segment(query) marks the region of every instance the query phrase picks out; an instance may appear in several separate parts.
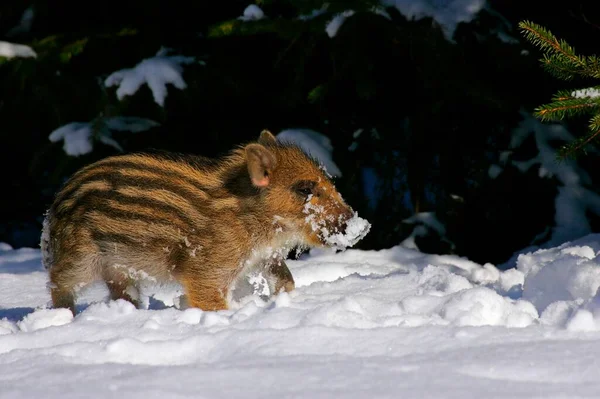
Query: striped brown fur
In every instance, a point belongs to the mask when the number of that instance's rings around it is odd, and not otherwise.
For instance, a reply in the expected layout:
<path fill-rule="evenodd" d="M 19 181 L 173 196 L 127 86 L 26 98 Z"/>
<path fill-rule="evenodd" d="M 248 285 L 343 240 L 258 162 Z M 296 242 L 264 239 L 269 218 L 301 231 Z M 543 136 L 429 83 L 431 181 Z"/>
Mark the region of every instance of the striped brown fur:
<path fill-rule="evenodd" d="M 329 228 L 342 232 L 353 211 L 341 197 L 330 180 L 315 161 L 296 146 L 276 141 L 271 133 L 263 131 L 257 141 L 239 147 L 219 160 L 167 153 L 152 154 L 148 153 L 130 154 L 109 157 L 84 167 L 73 175 L 58 193 L 46 216 L 41 243 L 44 264 L 49 273 L 51 295 L 54 307 L 68 307 L 74 314 L 77 290 L 96 280 L 105 280 L 113 299 L 122 298 L 136 303 L 137 286 L 143 276 L 159 281 L 178 281 L 184 288 L 188 305 L 206 310 L 227 309 L 230 305 L 232 288 L 242 275 L 260 267 L 268 273 L 271 292 L 294 290 L 294 281 L 284 261 L 289 251 L 298 246 L 307 247 L 326 245 L 320 232 L 307 223 L 307 203 L 321 208 L 324 212 L 313 215 Z"/>

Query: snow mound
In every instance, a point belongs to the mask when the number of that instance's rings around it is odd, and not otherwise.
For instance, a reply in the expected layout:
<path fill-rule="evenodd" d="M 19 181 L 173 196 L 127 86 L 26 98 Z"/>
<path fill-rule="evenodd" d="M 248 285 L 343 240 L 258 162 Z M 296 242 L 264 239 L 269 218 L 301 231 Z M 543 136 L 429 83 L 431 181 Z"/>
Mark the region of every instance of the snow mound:
<path fill-rule="evenodd" d="M 444 319 L 455 325 L 464 326 L 482 326 L 487 325 L 513 327 L 525 327 L 531 325 L 538 318 L 538 314 L 535 308 L 531 303 L 524 301 L 513 301 L 501 296 L 495 291 L 489 288 L 483 287 L 477 287 L 470 289 L 461 291 L 450 298 L 441 309 L 440 314 Z"/>
<path fill-rule="evenodd" d="M 142 84 L 146 83 L 152 92 L 155 102 L 162 107 L 164 103 L 167 93 L 167 84 L 171 84 L 175 87 L 182 90 L 188 87 L 182 76 L 182 69 L 181 64 L 190 64 L 196 62 L 195 57 L 177 56 L 166 55 L 170 50 L 163 47 L 158 51 L 154 57 L 145 59 L 132 68 L 124 69 L 114 72 L 107 77 L 104 82 L 106 87 L 118 86 L 116 93 L 118 99 L 121 100 L 128 95 L 133 95 L 140 88 Z"/>
<path fill-rule="evenodd" d="M 54 326 L 60 326 L 71 322 L 73 318 L 71 311 L 67 309 L 62 308 L 60 309 L 40 309 L 25 316 L 23 320 L 19 321 L 17 324 L 21 331 L 26 332 L 30 332 Z"/>
<path fill-rule="evenodd" d="M 39 249 L 15 249 L 0 244 L 0 369 L 3 396 L 14 398 L 112 397 L 117 393 L 134 399 L 165 396 L 246 398 L 313 397 L 448 397 L 487 398 L 492 391 L 495 398 L 534 397 L 595 397 L 600 389 L 597 360 L 600 355 L 600 301 L 597 257 L 600 250 L 600 235 L 592 235 L 552 248 L 520 255 L 517 268 L 502 271 L 489 263 L 482 265 L 459 256 L 426 254 L 399 246 L 376 251 L 351 249 L 337 253 L 317 248 L 297 259 L 285 260 L 297 285 L 293 291 L 262 299 L 264 281 L 259 274 L 247 276 L 255 291 L 235 309 L 213 311 L 160 305 L 156 298 L 177 294 L 160 285 L 147 287 L 145 294 L 155 297 L 148 308 L 136 309 L 130 302 L 108 300 L 108 290 L 102 284 L 82 291 L 76 318 L 65 309 L 48 309 L 47 273 L 42 269 Z"/>
<path fill-rule="evenodd" d="M 593 235 L 571 242 L 567 242 L 557 247 L 539 250 L 519 255 L 517 261 L 517 269 L 523 272 L 525 277 L 522 297 L 532 303 L 541 314 L 542 322 L 547 324 L 562 325 L 569 329 L 594 330 L 600 330 L 600 260 L 598 256 L 600 252 L 600 236 Z"/>

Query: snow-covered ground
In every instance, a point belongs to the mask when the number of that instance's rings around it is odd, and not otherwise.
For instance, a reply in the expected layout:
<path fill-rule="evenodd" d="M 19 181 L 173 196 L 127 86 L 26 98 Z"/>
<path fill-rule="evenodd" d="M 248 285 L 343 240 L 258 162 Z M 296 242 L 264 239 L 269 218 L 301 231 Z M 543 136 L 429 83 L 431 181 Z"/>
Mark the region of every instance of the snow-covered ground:
<path fill-rule="evenodd" d="M 433 256 L 400 246 L 380 251 L 315 252 L 288 262 L 298 289 L 265 302 L 250 297 L 234 310 L 207 313 L 196 309 L 179 309 L 172 304 L 180 291 L 178 286 L 146 287 L 148 309 L 136 309 L 126 301 L 106 302 L 107 290 L 101 285 L 92 286 L 78 301 L 79 312 L 74 319 L 66 309 L 51 309 L 39 249 L 14 249 L 0 243 L 0 398 L 9 398 L 333 398 L 588 398 L 600 396 L 600 296 L 595 293 L 600 285 L 600 235 L 590 235 L 562 246 L 521 255 L 515 267 L 503 272 L 490 264 L 480 265 L 456 256 Z"/>

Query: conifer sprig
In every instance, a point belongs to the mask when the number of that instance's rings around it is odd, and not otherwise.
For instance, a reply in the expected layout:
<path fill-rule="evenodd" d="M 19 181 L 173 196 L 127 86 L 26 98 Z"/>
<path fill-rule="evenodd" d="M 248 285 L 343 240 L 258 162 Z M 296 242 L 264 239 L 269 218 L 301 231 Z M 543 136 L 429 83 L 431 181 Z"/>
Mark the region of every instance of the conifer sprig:
<path fill-rule="evenodd" d="M 527 40 L 541 49 L 545 53 L 540 60 L 545 70 L 557 78 L 569 81 L 578 76 L 596 79 L 600 78 L 600 59 L 596 55 L 586 56 L 578 55 L 573 48 L 564 40 L 556 38 L 548 29 L 529 21 L 521 21 L 518 26 Z M 585 114 L 593 114 L 588 124 L 589 130 L 588 134 L 572 142 L 565 145 L 559 150 L 558 155 L 562 158 L 582 152 L 587 144 L 600 137 L 600 85 L 577 90 L 569 91 L 563 90 L 556 93 L 550 103 L 541 105 L 534 110 L 534 115 L 543 121 L 560 120 Z"/>
<path fill-rule="evenodd" d="M 586 58 L 576 54 L 574 49 L 564 40 L 558 39 L 547 29 L 537 24 L 527 21 L 523 21 L 519 23 L 519 27 L 524 36 L 528 41 L 537 46 L 545 53 L 542 62 L 547 71 L 562 79 L 569 80 L 578 75 L 585 74 L 588 67 Z"/>
<path fill-rule="evenodd" d="M 600 95 L 600 91 L 596 88 L 586 88 L 581 90 L 571 91 L 561 90 L 552 97 L 552 103 L 544 104 L 536 108 L 534 114 L 543 121 L 561 120 L 567 117 L 572 117 L 584 114 L 589 114 L 600 110 L 600 97 L 595 97 L 596 93 Z"/>

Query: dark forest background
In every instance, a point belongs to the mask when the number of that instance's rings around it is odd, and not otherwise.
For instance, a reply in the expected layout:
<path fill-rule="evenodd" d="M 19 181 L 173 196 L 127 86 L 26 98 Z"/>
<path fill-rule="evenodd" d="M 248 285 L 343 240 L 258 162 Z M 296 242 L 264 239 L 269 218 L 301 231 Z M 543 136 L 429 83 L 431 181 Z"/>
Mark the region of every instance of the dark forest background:
<path fill-rule="evenodd" d="M 296 18 L 322 6 L 323 0 L 265 0 L 257 2 L 267 17 L 258 21 L 239 21 L 249 1 L 194 1 L 130 0 L 96 2 L 4 0 L 0 5 L 0 40 L 29 45 L 37 54 L 36 58 L 0 58 L 0 159 L 2 203 L 0 207 L 0 240 L 15 246 L 37 247 L 44 213 L 64 179 L 85 164 L 117 152 L 113 146 L 95 142 L 93 151 L 77 157 L 66 154 L 62 142 L 50 142 L 49 133 L 70 122 L 87 122 L 113 116 L 133 116 L 158 121 L 159 125 L 138 133 L 114 132 L 112 136 L 126 152 L 156 148 L 218 157 L 243 141 L 255 139 L 262 128 L 277 133 L 286 128 L 310 128 L 328 137 L 334 147 L 333 158 L 344 174 L 335 181 L 346 200 L 374 226 L 357 248 L 380 249 L 397 245 L 412 234 L 417 224 L 405 221 L 416 213 L 432 212 L 446 228 L 442 232 L 429 228 L 415 240 L 422 251 L 436 253 L 454 253 L 478 262 L 504 263 L 519 249 L 549 241 L 555 221 L 555 200 L 562 183 L 556 176 L 540 175 L 539 164 L 523 171 L 515 165 L 540 153 L 534 135 L 514 146 L 514 131 L 538 105 L 548 102 L 557 89 L 585 87 L 586 82 L 562 82 L 545 73 L 540 66 L 540 52 L 524 40 L 516 26 L 523 19 L 541 24 L 585 54 L 597 54 L 600 31 L 600 6 L 597 1 L 489 1 L 472 22 L 459 24 L 450 41 L 433 18 L 411 20 L 392 7 L 385 9 L 390 18 L 369 11 L 379 1 L 331 0 L 326 13 L 307 21 Z M 200 62 L 181 66 L 187 87 L 182 90 L 169 86 L 164 106 L 157 105 L 145 84 L 133 95 L 118 100 L 114 87 L 105 87 L 102 81 L 114 71 L 134 66 L 163 47 L 172 49 L 173 54 L 195 57 Z M 585 189 L 595 193 L 598 156 L 592 152 L 577 157 L 577 165 L 592 177 Z M 328 37 L 324 27 L 336 13 L 349 9 L 356 10 L 341 26 L 335 37 Z M 562 122 L 574 136 L 584 133 L 587 120 L 574 119 Z M 580 233 L 597 230 L 597 215 L 590 209 Z M 15 29 L 30 6 L 35 15 L 28 29 Z M 364 189 L 375 181 L 379 191 Z M 547 141 L 558 149 L 560 140 Z"/>

